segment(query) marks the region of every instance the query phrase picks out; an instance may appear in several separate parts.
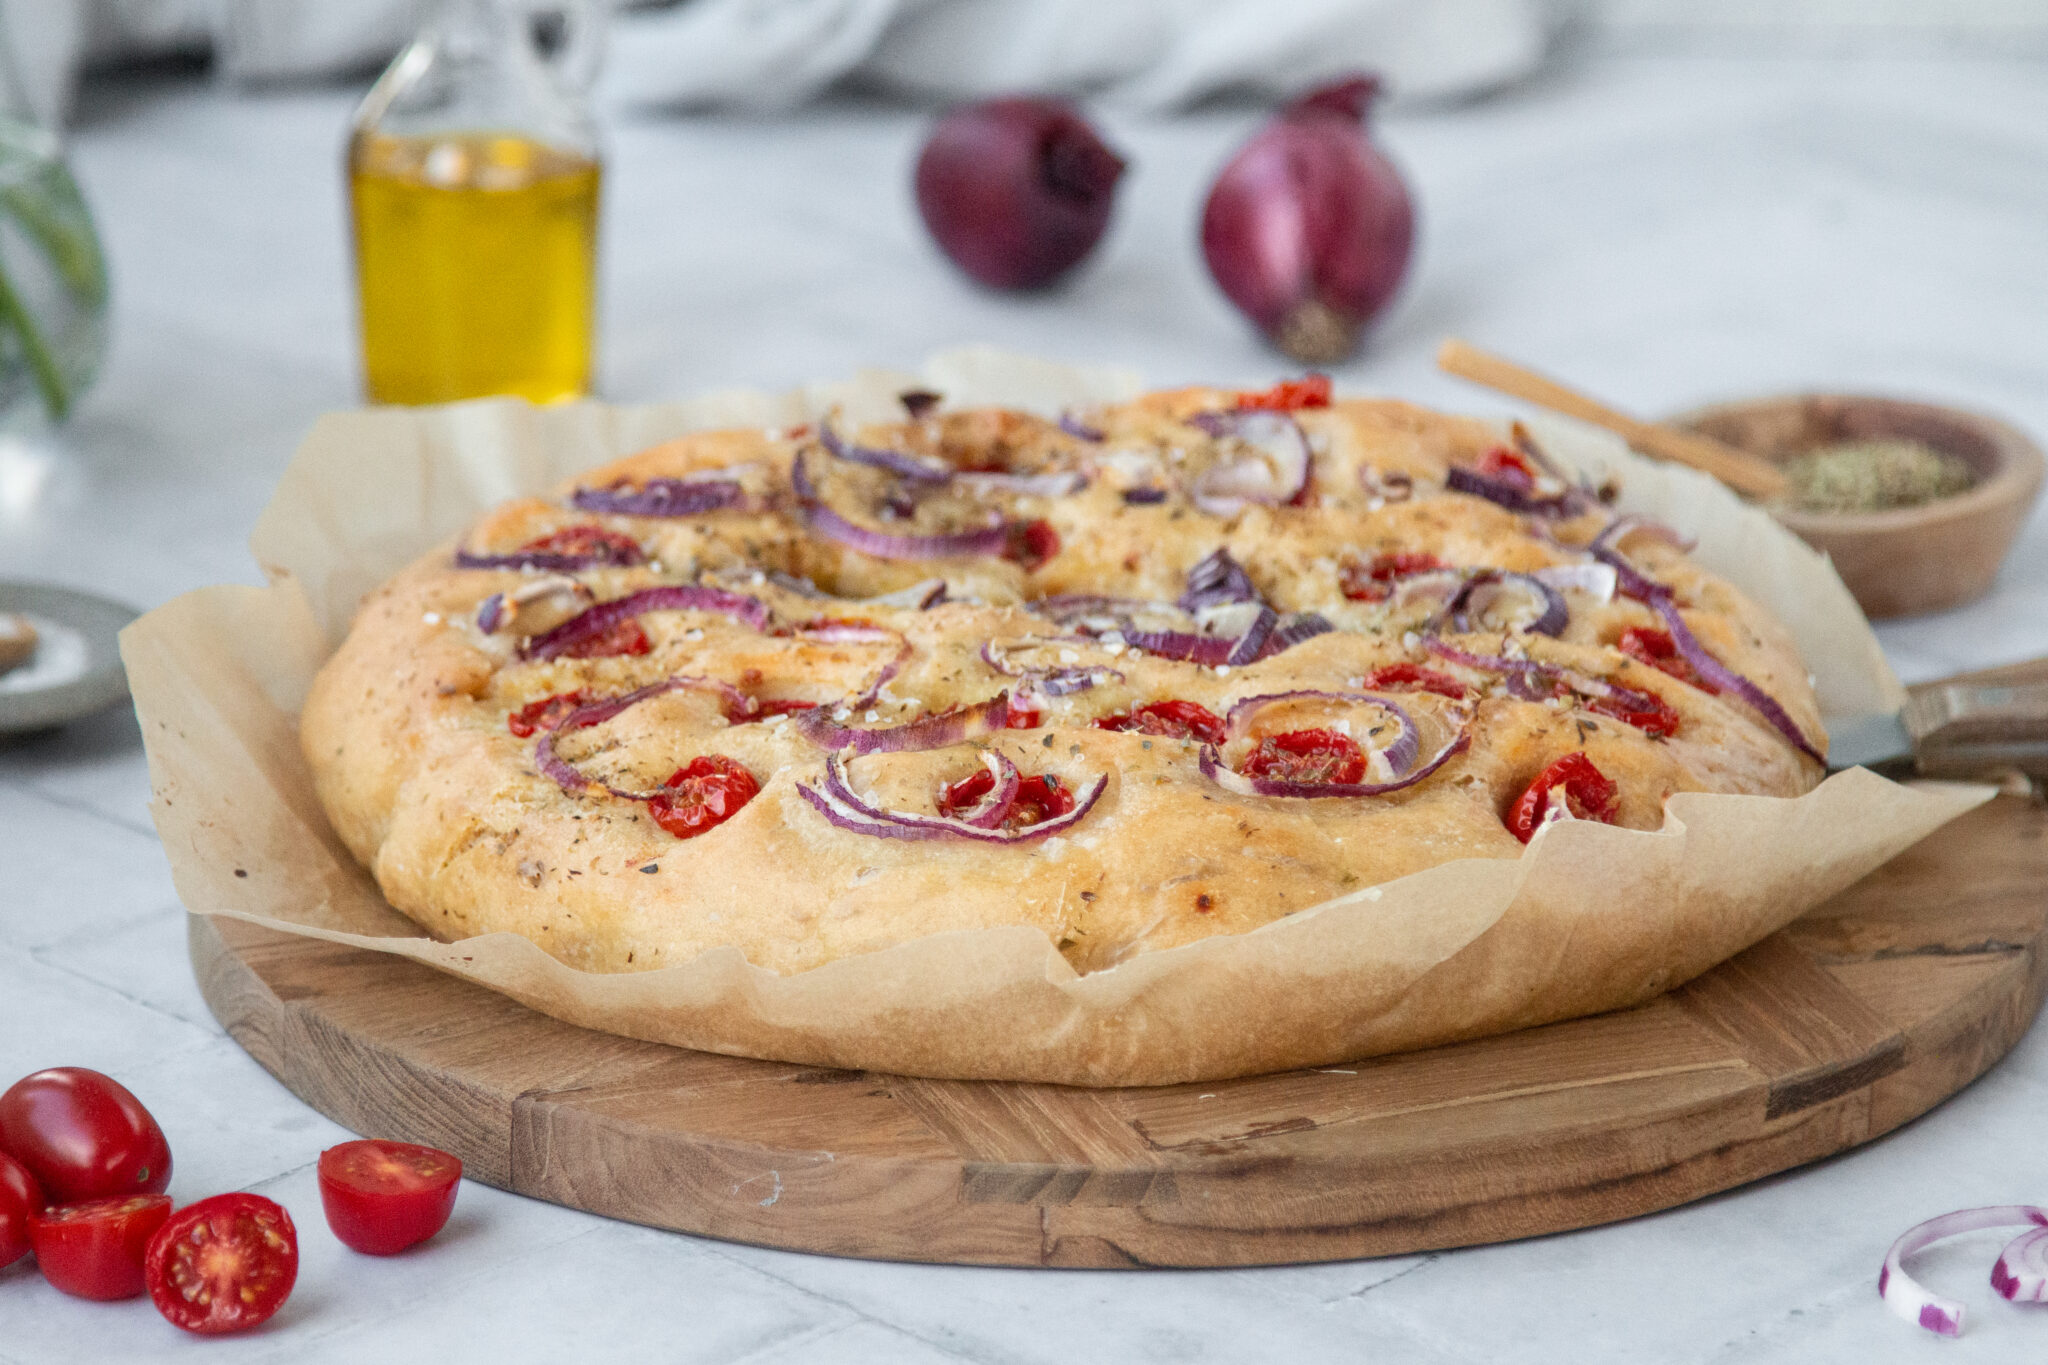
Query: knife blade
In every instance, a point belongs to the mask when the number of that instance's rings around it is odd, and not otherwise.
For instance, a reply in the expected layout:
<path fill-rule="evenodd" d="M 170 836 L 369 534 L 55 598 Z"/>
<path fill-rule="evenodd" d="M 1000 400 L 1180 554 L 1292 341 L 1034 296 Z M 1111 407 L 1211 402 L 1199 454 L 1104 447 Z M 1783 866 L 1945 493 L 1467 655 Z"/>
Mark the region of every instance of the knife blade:
<path fill-rule="evenodd" d="M 2048 681 L 2031 681 L 2048 677 L 2048 659 L 1915 687 L 1901 711 L 1835 718 L 1829 725 L 1828 765 L 1831 771 L 1861 765 L 1892 775 L 1907 774 L 1944 777 L 1978 777 L 2015 769 L 2037 778 L 2048 778 Z"/>

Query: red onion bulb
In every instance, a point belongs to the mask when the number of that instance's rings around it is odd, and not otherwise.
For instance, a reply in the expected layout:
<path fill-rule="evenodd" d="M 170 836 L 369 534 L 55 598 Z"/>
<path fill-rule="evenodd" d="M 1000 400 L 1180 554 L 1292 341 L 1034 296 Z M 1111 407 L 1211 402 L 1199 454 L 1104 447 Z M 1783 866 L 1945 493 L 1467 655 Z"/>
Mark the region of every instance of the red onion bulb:
<path fill-rule="evenodd" d="M 1027 289 L 1047 285 L 1085 257 L 1106 230 L 1115 188 L 1126 163 L 1069 104 L 1055 99 L 1014 97 L 963 107 L 943 115 L 927 142 L 916 166 L 915 193 L 924 222 L 943 251 L 970 277 L 995 289 Z"/>
<path fill-rule="evenodd" d="M 1361 328 L 1388 303 L 1406 271 L 1415 221 L 1410 196 L 1396 168 L 1375 148 L 1365 129 L 1365 115 L 1379 88 L 1374 78 L 1358 77 L 1312 92 L 1287 108 L 1240 149 L 1219 175 L 1205 206 L 1201 236 L 1206 261 L 1219 287 L 1283 352 L 1308 363 L 1329 364 L 1343 359 L 1354 349 Z"/>

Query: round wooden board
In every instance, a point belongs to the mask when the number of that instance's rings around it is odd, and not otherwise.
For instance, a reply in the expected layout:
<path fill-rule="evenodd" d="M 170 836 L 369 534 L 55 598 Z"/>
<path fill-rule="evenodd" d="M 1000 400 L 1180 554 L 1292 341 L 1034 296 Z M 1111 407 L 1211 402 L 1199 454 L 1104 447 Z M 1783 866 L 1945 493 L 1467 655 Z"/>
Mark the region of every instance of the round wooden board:
<path fill-rule="evenodd" d="M 1114 1090 L 919 1079 L 726 1058 L 582 1030 L 408 961 L 223 920 L 191 918 L 191 953 L 207 1003 L 238 1042 L 307 1102 L 359 1133 L 425 1142 L 458 1153 L 473 1179 L 632 1222 L 790 1249 L 886 1259 L 1096 1267 L 1246 1265 L 1372 1256 L 1515 1238 L 1612 1221 L 1677 1204 L 1855 1146 L 1923 1112 L 1983 1072 L 2026 1032 L 2048 983 L 2048 810 L 2021 797 L 2000 796 L 1772 938 L 1673 993 L 1637 1009 L 1351 1066 L 1197 1085 Z"/>

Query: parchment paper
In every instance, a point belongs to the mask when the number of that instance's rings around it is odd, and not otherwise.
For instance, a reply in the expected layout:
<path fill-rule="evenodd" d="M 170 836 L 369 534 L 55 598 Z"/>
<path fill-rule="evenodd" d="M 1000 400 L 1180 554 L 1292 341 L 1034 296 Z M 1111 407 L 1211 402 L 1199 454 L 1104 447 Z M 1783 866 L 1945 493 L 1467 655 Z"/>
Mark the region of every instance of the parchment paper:
<path fill-rule="evenodd" d="M 955 404 L 1007 403 L 1043 412 L 1135 394 L 1138 377 L 974 350 L 937 355 L 919 375 L 878 373 L 777 397 L 740 391 L 647 408 L 581 403 L 540 410 L 509 400 L 329 415 L 308 436 L 251 539 L 272 586 L 202 588 L 151 612 L 124 632 L 123 649 L 152 767 L 155 818 L 187 908 L 413 958 L 579 1025 L 711 1051 L 914 1074 L 1113 1085 L 1214 1079 L 1420 1047 L 1638 1003 L 1741 951 L 1991 794 L 1991 788 L 1894 784 L 1860 770 L 1837 775 L 1801 799 L 1679 794 L 1657 833 L 1573 821 L 1545 828 L 1520 860 L 1461 860 L 1340 898 L 1253 931 L 1147 954 L 1082 978 L 1038 931 L 1023 927 L 938 934 L 786 977 L 754 967 L 732 948 L 654 972 L 583 974 L 510 933 L 438 943 L 390 908 L 328 827 L 296 741 L 296 709 L 364 592 L 495 504 L 690 429 L 805 422 L 835 403 L 886 417 L 903 387 L 933 387 Z M 1609 437 L 1555 418 L 1530 421 L 1544 447 L 1573 466 L 1620 478 L 1623 508 L 1651 513 L 1701 537 L 1700 560 L 1762 601 L 1795 629 L 1828 713 L 1896 707 L 1904 695 L 1852 600 L 1825 561 L 1707 477 L 1637 459 Z"/>

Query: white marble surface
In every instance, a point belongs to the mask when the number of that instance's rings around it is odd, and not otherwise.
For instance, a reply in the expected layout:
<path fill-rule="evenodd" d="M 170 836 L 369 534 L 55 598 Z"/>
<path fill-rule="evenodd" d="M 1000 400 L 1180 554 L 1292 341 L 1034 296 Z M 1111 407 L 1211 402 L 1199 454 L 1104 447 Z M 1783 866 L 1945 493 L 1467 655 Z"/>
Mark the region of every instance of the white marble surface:
<path fill-rule="evenodd" d="M 1919 1217 L 1957 1206 L 2048 1198 L 2048 1031 L 2038 1029 L 1983 1080 L 1923 1119 L 1848 1156 L 1658 1216 L 1563 1236 L 1422 1257 L 1255 1271 L 1124 1274 L 915 1267 L 804 1257 L 653 1232 L 466 1185 L 452 1229 L 428 1249 L 388 1262 L 352 1256 L 324 1233 L 310 1165 L 344 1131 L 293 1099 L 222 1035 L 191 984 L 180 912 L 146 810 L 146 776 L 132 720 L 115 715 L 0 752 L 0 1079 L 58 1062 L 96 1066 L 127 1079 L 172 1135 L 180 1200 L 244 1186 L 281 1198 L 305 1230 L 302 1288 L 265 1332 L 213 1344 L 180 1337 L 143 1301 L 104 1307 L 62 1298 L 24 1266 L 0 1272 L 0 1362 L 228 1359 L 316 1362 L 595 1358 L 740 1362 L 1214 1362 L 1383 1358 L 1419 1362 L 2015 1361 L 2048 1351 L 2048 1311 L 2011 1308 L 1985 1286 L 1994 1237 L 1929 1256 L 1925 1274 L 1973 1305 L 1968 1336 L 1942 1345 L 1882 1311 L 1873 1276 L 1889 1238 Z M 1990 60 L 1688 58 L 1665 55 L 1566 61 L 1528 87 L 1472 107 L 1405 114 L 1385 129 L 1423 204 L 1423 243 L 1411 289 L 1341 385 L 1488 411 L 1498 406 L 1430 369 L 1436 339 L 1458 332 L 1653 413 L 1720 396 L 1824 386 L 1912 393 L 1978 405 L 2048 433 L 2048 65 Z M 242 540 L 299 435 L 317 413 L 355 399 L 338 147 L 352 91 L 225 97 L 195 82 L 91 91 L 75 138 L 77 166 L 112 251 L 118 314 L 112 363 L 55 456 L 0 448 L 0 576 L 53 579 L 151 605 L 204 582 L 254 578 Z M 1255 115 L 1227 110 L 1172 123 L 1106 122 L 1135 163 L 1106 249 L 1066 289 L 1026 301 L 990 298 L 959 283 L 923 240 L 904 187 L 922 119 L 899 111 L 841 105 L 777 121 L 692 120 L 614 128 L 607 204 L 605 374 L 609 396 L 644 400 L 727 383 L 778 386 L 976 339 L 1081 360 L 1136 362 L 1155 380 L 1267 377 L 1278 368 L 1207 285 L 1191 242 L 1204 181 Z M 1880 632 L 1908 679 L 2048 652 L 2048 511 L 2035 516 L 1994 597 L 1965 611 Z"/>

